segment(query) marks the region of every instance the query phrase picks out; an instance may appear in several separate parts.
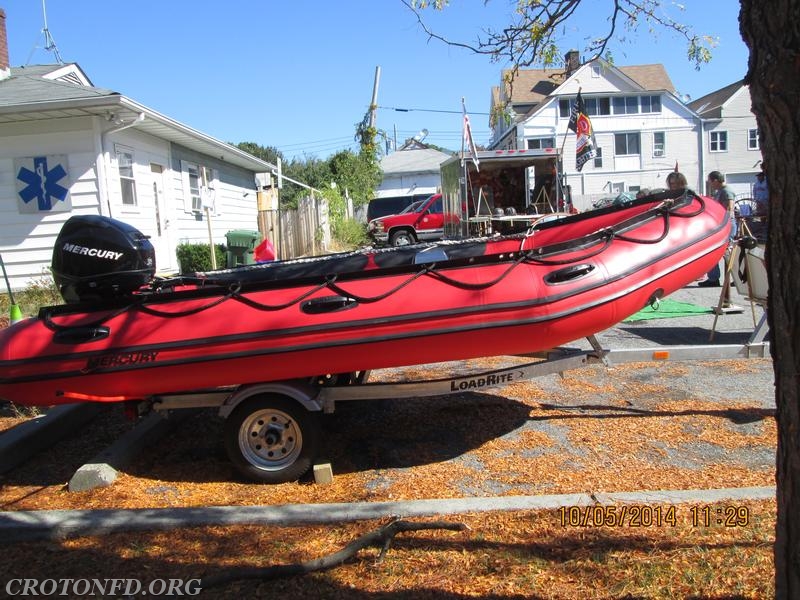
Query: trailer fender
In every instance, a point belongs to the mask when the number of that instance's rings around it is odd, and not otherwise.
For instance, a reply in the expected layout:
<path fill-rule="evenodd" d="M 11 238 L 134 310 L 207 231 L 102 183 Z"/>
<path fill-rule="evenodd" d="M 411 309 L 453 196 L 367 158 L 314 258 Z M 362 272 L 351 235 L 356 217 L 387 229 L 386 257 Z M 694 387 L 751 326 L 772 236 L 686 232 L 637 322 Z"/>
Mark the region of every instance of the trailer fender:
<path fill-rule="evenodd" d="M 259 384 L 243 387 L 227 398 L 224 404 L 220 406 L 219 415 L 226 419 L 240 403 L 254 396 L 264 394 L 277 394 L 295 400 L 310 412 L 320 412 L 323 408 L 322 404 L 317 400 L 318 390 L 305 381 L 299 380 L 295 381 L 281 381 Z"/>

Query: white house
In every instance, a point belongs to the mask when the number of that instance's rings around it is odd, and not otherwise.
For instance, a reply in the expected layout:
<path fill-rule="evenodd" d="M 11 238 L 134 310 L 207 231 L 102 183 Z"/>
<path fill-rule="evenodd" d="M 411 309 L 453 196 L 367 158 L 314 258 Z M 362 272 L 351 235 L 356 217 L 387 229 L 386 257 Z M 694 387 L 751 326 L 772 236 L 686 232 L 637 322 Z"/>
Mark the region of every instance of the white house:
<path fill-rule="evenodd" d="M 380 163 L 383 174 L 382 181 L 376 191 L 376 197 L 380 197 L 436 193 L 441 187 L 440 165 L 452 156 L 412 140 L 396 151 L 383 157 Z"/>
<path fill-rule="evenodd" d="M 690 102 L 689 106 L 702 118 L 702 126 L 700 134 L 702 139 L 702 150 L 701 161 L 705 174 L 716 169 L 724 174 L 729 188 L 739 198 L 752 197 L 752 186 L 761 167 L 762 159 L 758 129 L 755 117 L 751 111 L 751 99 L 748 86 L 741 80 Z"/>
<path fill-rule="evenodd" d="M 275 166 L 176 121 L 114 91 L 95 87 L 77 64 L 9 67 L 4 14 L 0 9 L 0 252 L 15 290 L 40 277 L 50 265 L 54 241 L 63 223 L 73 214 L 99 214 L 125 221 L 149 236 L 156 250 L 157 267 L 159 271 L 177 269 L 176 246 L 183 242 L 208 242 L 210 229 L 215 243 L 225 243 L 225 234 L 232 229 L 257 230 L 256 174 L 274 171 Z"/>
<path fill-rule="evenodd" d="M 509 72 L 503 72 L 503 84 L 492 91 L 493 114 L 508 102 L 508 119 L 495 119 L 491 148 L 510 149 L 555 147 L 563 150 L 563 172 L 572 192 L 574 206 L 581 210 L 590 207 L 592 202 L 604 196 L 614 196 L 622 191 L 636 192 L 643 188 L 664 188 L 667 174 L 678 166 L 694 190 L 704 190 L 705 175 L 700 163 L 700 117 L 680 100 L 670 79 L 662 65 L 614 66 L 599 58 L 581 65 L 576 50 L 566 54 L 566 70 L 533 69 L 520 71 L 512 78 Z M 575 162 L 576 134 L 567 128 L 571 109 L 579 91 L 592 124 L 597 146 L 597 155 L 578 171 Z"/>

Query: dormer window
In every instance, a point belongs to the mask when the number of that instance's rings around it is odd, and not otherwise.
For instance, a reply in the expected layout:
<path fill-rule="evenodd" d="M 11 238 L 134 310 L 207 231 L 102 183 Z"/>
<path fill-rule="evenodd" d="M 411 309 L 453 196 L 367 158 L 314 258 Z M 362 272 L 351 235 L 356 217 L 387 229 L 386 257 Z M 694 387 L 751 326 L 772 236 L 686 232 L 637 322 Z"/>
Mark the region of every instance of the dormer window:
<path fill-rule="evenodd" d="M 661 113 L 661 100 L 660 96 L 654 95 L 652 96 L 642 96 L 640 100 L 641 100 L 641 113 Z"/>

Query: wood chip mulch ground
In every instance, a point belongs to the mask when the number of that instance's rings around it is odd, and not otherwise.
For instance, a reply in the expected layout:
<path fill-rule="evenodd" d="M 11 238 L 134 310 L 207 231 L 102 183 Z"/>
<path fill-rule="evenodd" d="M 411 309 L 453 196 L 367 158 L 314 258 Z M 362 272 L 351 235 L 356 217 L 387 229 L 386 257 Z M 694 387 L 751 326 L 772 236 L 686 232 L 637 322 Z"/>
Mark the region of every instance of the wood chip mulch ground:
<path fill-rule="evenodd" d="M 111 487 L 73 494 L 64 487 L 74 471 L 131 426 L 117 409 L 106 411 L 88 427 L 0 479 L 0 507 L 5 510 L 124 508 L 348 502 L 534 494 L 774 486 L 775 417 L 765 388 L 762 397 L 708 398 L 681 382 L 703 366 L 674 364 L 651 376 L 652 365 L 630 365 L 607 370 L 591 368 L 487 391 L 438 398 L 344 403 L 324 421 L 325 444 L 319 461 L 333 464 L 334 483 L 316 486 L 311 478 L 271 487 L 239 480 L 222 450 L 222 423 L 211 410 L 192 416 L 168 437 L 148 448 Z M 406 597 L 411 598 L 582 598 L 767 597 L 771 596 L 774 502 L 747 502 L 748 523 L 730 526 L 692 523 L 689 505 L 680 505 L 675 525 L 655 527 L 568 526 L 556 510 L 458 516 L 450 518 L 469 525 L 465 532 L 418 532 L 398 539 L 382 561 L 369 552 L 333 571 L 270 583 L 242 582 L 204 593 L 202 597 L 250 597 L 292 593 L 295 597 L 342 598 Z M 20 544 L 0 554 L 0 572 L 28 577 L 200 577 L 227 567 L 297 562 L 332 552 L 379 523 L 370 522 L 328 527 L 290 528 L 237 527 L 207 528 L 168 533 L 128 533 L 55 542 Z M 715 377 L 732 378 L 772 369 L 768 360 L 714 361 Z M 431 367 L 390 372 L 395 379 L 445 376 Z M 30 416 L 0 412 L 0 432 Z M 508 359 L 479 361 L 479 368 L 506 366 Z"/>

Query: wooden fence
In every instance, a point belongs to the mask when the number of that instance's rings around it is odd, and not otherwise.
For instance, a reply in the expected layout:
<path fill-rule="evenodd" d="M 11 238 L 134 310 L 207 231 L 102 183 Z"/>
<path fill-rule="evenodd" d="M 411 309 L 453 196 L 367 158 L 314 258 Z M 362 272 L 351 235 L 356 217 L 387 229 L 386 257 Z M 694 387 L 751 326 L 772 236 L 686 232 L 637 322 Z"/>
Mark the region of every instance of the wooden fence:
<path fill-rule="evenodd" d="M 259 211 L 258 222 L 259 230 L 266 238 L 270 239 L 278 252 L 278 258 L 285 259 L 316 255 L 326 252 L 330 246 L 331 237 L 328 204 L 324 198 L 308 196 L 299 201 L 298 209 L 265 210 Z"/>

